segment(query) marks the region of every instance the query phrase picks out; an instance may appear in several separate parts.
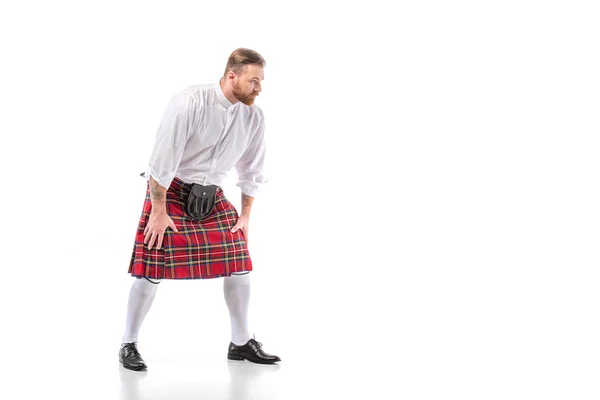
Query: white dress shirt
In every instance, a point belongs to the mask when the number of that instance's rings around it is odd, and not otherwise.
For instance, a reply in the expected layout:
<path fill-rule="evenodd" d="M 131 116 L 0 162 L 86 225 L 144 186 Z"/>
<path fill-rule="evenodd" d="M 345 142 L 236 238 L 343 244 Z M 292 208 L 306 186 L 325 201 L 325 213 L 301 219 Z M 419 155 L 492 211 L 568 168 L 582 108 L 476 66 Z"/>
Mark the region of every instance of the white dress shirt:
<path fill-rule="evenodd" d="M 265 155 L 264 118 L 262 110 L 256 105 L 248 106 L 240 102 L 233 104 L 225 97 L 219 83 L 192 86 L 174 95 L 166 109 L 158 129 L 154 146 L 145 175 L 148 180 L 151 175 L 161 187 L 169 188 L 174 176 L 188 183 L 221 185 L 225 179 L 229 170 L 235 167 L 238 174 L 238 186 L 244 194 L 254 197 L 267 181 L 263 175 Z"/>

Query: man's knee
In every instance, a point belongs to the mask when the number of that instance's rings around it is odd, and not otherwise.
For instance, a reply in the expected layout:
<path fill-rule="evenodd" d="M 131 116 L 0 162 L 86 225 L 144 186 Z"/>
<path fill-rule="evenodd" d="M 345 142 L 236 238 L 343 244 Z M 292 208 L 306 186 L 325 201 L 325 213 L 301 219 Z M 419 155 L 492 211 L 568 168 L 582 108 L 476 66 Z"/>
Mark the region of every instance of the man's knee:
<path fill-rule="evenodd" d="M 229 276 L 225 278 L 224 284 L 226 288 L 231 287 L 244 285 L 248 285 L 250 284 L 249 271 L 246 272 L 240 273 L 233 273 Z"/>

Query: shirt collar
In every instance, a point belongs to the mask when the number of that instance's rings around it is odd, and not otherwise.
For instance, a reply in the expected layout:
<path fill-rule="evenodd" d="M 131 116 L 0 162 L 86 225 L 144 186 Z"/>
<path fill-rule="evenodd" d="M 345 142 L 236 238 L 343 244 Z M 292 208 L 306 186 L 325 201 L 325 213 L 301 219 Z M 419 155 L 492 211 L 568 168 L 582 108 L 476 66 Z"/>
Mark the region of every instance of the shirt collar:
<path fill-rule="evenodd" d="M 220 85 L 220 81 L 215 84 L 215 89 L 218 101 L 221 104 L 226 108 L 228 108 L 233 105 L 226 97 L 223 92 Z"/>

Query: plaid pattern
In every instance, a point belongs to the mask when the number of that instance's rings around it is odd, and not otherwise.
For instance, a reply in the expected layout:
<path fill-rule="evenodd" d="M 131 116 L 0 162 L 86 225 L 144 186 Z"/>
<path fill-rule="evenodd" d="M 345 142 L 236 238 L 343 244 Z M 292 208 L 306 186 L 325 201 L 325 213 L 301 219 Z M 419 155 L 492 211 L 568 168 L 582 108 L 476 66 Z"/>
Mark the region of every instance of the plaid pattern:
<path fill-rule="evenodd" d="M 157 250 L 155 244 L 150 251 L 144 243 L 144 231 L 150 215 L 151 207 L 150 189 L 148 184 L 142 213 L 137 230 L 133 252 L 128 272 L 133 276 L 154 279 L 200 279 L 221 277 L 252 270 L 252 263 L 242 230 L 232 233 L 230 231 L 238 220 L 238 214 L 235 208 L 226 198 L 221 187 L 217 188 L 216 204 L 212 214 L 202 221 L 194 221 L 184 213 L 184 201 L 192 185 L 175 178 L 167 192 L 167 213 L 173 220 L 179 232 L 175 233 L 171 228 L 166 228 L 162 247 Z"/>

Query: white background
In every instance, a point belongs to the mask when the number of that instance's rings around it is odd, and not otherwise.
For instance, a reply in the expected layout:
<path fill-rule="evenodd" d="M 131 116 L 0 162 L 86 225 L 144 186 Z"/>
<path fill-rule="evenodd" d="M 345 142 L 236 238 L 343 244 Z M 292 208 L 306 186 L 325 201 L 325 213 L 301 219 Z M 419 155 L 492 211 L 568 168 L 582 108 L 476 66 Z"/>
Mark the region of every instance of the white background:
<path fill-rule="evenodd" d="M 250 327 L 268 351 L 282 356 L 282 368 L 268 377 L 283 399 L 343 397 L 417 399 L 597 399 L 600 349 L 598 246 L 599 196 L 598 184 L 599 14 L 593 2 L 578 1 L 260 2 L 141 2 L 6 2 L 0 7 L 1 63 L 2 271 L 2 386 L 12 399 L 46 395 L 110 398 L 119 383 L 114 378 L 131 277 L 126 274 L 146 184 L 138 174 L 145 169 L 160 118 L 171 95 L 187 86 L 219 80 L 229 53 L 239 46 L 255 49 L 267 59 L 263 91 L 257 101 L 267 117 L 268 187 L 256 198 L 251 221 L 250 246 L 254 266 Z M 219 281 L 163 282 L 139 337 L 145 360 L 169 358 L 220 365 L 229 339 L 229 321 Z M 225 187 L 226 196 L 239 208 L 240 196 L 233 170 Z M 193 373 L 182 382 L 168 381 L 164 385 L 194 384 Z"/>

